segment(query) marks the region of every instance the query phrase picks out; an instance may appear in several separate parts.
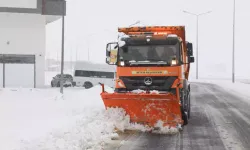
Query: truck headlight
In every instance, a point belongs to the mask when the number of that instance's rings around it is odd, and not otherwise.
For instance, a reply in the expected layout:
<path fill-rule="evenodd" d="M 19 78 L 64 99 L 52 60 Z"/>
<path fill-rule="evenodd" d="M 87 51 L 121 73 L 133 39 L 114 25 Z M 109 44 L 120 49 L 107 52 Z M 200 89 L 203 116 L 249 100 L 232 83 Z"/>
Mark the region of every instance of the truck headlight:
<path fill-rule="evenodd" d="M 177 65 L 177 60 L 175 59 L 173 59 L 171 63 L 171 65 Z"/>
<path fill-rule="evenodd" d="M 124 61 L 120 61 L 120 64 L 121 66 L 125 66 L 125 62 Z"/>

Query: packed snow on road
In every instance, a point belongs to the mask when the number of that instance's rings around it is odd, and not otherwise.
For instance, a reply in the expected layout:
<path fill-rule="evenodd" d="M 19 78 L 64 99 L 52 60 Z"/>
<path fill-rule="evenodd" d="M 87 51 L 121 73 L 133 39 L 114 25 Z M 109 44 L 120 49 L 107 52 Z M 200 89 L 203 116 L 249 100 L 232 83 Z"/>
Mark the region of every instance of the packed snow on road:
<path fill-rule="evenodd" d="M 0 118 L 1 122 L 0 127 L 0 138 L 1 142 L 0 147 L 1 150 L 34 150 L 45 149 L 49 150 L 62 149 L 74 150 L 91 149 L 101 149 L 102 145 L 106 143 L 106 141 L 118 136 L 114 131 L 119 130 L 123 131 L 126 129 L 145 131 L 149 131 L 150 129 L 138 124 L 129 124 L 129 118 L 122 109 L 111 109 L 105 110 L 103 102 L 100 97 L 101 89 L 100 85 L 87 90 L 80 88 L 66 88 L 63 95 L 60 94 L 58 88 L 35 89 L 0 89 Z M 105 87 L 108 92 L 113 92 L 112 88 Z M 163 129 L 163 132 L 174 132 L 171 130 L 167 129 Z"/>
<path fill-rule="evenodd" d="M 250 93 L 249 91 L 250 87 L 250 83 L 249 79 L 246 79 L 242 81 L 244 82 L 240 81 L 236 81 L 235 83 L 230 82 L 232 81 L 226 80 L 193 80 L 195 79 L 191 80 L 191 82 L 195 82 L 208 83 L 215 84 L 222 88 L 231 93 L 234 93 L 238 95 L 239 96 L 243 97 L 247 99 L 249 99 L 249 101 L 246 101 L 250 103 Z"/>

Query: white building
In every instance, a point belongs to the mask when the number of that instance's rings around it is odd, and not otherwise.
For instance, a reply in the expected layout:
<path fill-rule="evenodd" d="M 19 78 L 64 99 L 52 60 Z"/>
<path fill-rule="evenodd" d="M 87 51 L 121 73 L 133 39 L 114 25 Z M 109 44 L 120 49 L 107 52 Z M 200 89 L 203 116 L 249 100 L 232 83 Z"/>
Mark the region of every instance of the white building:
<path fill-rule="evenodd" d="M 45 28 L 46 24 L 54 21 L 58 19 L 62 16 L 63 12 L 66 12 L 66 2 L 63 0 L 0 0 L 0 87 L 43 87 L 44 85 L 45 76 L 44 72 L 45 68 L 45 48 L 46 42 Z"/>

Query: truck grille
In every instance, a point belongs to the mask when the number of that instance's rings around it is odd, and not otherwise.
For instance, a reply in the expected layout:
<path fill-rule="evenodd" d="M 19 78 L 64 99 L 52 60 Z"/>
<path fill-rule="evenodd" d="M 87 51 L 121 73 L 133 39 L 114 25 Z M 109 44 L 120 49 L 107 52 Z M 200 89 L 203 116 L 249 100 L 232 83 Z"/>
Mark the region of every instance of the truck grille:
<path fill-rule="evenodd" d="M 123 82 L 128 90 L 130 91 L 139 89 L 144 90 L 152 90 L 165 91 L 169 91 L 174 82 L 177 78 L 178 77 L 165 77 L 159 76 L 147 77 L 143 76 L 145 77 L 119 77 Z M 150 78 L 151 84 L 145 83 L 146 78 Z"/>

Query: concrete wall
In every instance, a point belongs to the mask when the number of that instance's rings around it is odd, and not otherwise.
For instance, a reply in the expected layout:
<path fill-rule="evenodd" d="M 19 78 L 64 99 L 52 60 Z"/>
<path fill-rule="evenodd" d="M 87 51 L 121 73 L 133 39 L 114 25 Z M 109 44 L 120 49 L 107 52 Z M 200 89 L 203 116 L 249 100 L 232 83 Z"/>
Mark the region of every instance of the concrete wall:
<path fill-rule="evenodd" d="M 8 13 L 0 13 L 0 49 L 0 53 L 3 54 L 22 54 L 35 55 L 36 61 L 36 86 L 39 87 L 45 86 L 44 85 L 45 55 L 45 21 L 46 23 L 45 16 L 44 16 L 37 14 L 28 14 Z"/>

